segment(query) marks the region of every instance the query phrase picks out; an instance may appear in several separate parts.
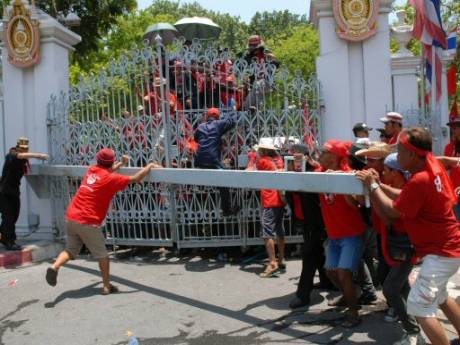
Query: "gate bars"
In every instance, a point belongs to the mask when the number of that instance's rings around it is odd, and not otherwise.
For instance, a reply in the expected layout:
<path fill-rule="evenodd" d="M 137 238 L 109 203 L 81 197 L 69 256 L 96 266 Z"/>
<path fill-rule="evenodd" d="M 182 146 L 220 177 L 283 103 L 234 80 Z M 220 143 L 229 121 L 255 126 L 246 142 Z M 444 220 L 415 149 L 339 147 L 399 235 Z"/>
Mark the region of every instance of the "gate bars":
<path fill-rule="evenodd" d="M 50 163 L 72 167 L 94 163 L 96 152 L 103 147 L 112 147 L 120 158 L 125 152 L 131 156 L 130 166 L 137 167 L 153 160 L 171 168 L 194 168 L 193 155 L 193 134 L 209 107 L 219 107 L 223 117 L 237 111 L 238 119 L 237 127 L 225 136 L 223 142 L 223 160 L 227 169 L 244 169 L 248 154 L 261 137 L 276 137 L 281 150 L 286 150 L 291 143 L 305 142 L 313 153 L 321 139 L 319 108 L 320 88 L 315 75 L 306 80 L 297 73 L 292 74 L 273 60 L 273 56 L 263 60 L 249 60 L 243 55 L 239 57 L 224 48 L 217 48 L 198 40 L 191 42 L 177 41 L 165 47 L 159 38 L 153 47 L 146 44 L 141 48 L 127 52 L 96 75 L 81 79 L 66 92 L 51 97 L 48 107 L 48 132 Z M 230 190 L 231 199 L 242 206 L 242 210 L 237 216 L 223 217 L 220 208 L 220 197 L 216 188 L 186 184 L 176 185 L 149 182 L 131 187 L 116 197 L 107 219 L 106 227 L 110 243 L 133 245 L 171 245 L 175 243 L 180 247 L 205 246 L 247 245 L 259 243 L 260 200 L 257 191 L 239 188 Z M 62 237 L 64 210 L 79 184 L 79 177 L 53 177 L 50 183 L 56 224 Z M 302 241 L 292 226 L 289 211 L 286 217 L 288 241 Z"/>

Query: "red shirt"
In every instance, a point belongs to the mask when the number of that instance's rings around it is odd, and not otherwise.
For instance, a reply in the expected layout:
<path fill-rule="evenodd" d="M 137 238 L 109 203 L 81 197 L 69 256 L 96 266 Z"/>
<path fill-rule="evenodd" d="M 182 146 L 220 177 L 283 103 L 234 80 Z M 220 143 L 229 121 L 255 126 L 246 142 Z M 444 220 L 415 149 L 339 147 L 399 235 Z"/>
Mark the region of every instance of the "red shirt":
<path fill-rule="evenodd" d="M 112 199 L 117 192 L 126 188 L 130 181 L 130 177 L 111 172 L 107 169 L 95 165 L 90 167 L 85 175 L 79 188 L 75 196 L 72 200 L 67 210 L 66 217 L 68 220 L 83 224 L 99 226 L 102 224 L 106 216 Z"/>
<path fill-rule="evenodd" d="M 331 239 L 340 239 L 346 237 L 361 235 L 365 232 L 366 226 L 362 218 L 359 208 L 351 206 L 345 199 L 345 195 L 335 194 L 320 194 L 321 210 L 328 236 Z"/>
<path fill-rule="evenodd" d="M 450 168 L 450 177 L 453 184 L 454 188 L 455 189 L 460 186 L 460 167 L 456 166 Z M 460 157 L 460 153 L 455 150 L 455 142 L 451 142 L 446 145 L 444 152 L 445 157 L 446 156 L 453 157 Z"/>
<path fill-rule="evenodd" d="M 393 203 L 393 207 L 401 213 L 403 218 L 404 224 L 410 239 L 415 248 L 418 258 L 430 254 L 448 257 L 460 257 L 460 235 L 459 226 L 452 209 L 453 205 L 450 197 L 442 187 L 439 192 L 434 180 L 430 177 L 427 171 L 422 171 L 414 174 L 407 184 L 403 188 L 400 195 Z"/>
<path fill-rule="evenodd" d="M 285 205 L 281 198 L 279 191 L 275 189 L 262 189 L 261 192 L 262 206 L 265 208 L 284 207 Z M 274 171 L 284 169 L 284 164 L 280 156 L 274 157 L 264 156 L 259 159 L 256 164 L 257 170 L 268 171 Z"/>
<path fill-rule="evenodd" d="M 394 134 L 392 138 L 389 140 L 388 144 L 390 145 L 397 144 L 397 140 L 398 140 L 399 133 L 395 133 L 397 134 Z"/>

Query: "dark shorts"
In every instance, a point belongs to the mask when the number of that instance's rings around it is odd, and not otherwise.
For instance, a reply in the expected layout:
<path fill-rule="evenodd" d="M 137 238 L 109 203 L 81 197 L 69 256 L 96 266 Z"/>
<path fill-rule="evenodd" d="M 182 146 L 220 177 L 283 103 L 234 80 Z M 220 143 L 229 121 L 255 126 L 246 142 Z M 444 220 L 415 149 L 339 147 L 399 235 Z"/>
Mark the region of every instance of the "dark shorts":
<path fill-rule="evenodd" d="M 262 212 L 261 223 L 262 229 L 261 234 L 262 238 L 273 238 L 277 237 L 280 238 L 284 238 L 285 234 L 283 221 L 285 208 L 283 207 L 274 207 L 272 208 L 263 208 Z"/>

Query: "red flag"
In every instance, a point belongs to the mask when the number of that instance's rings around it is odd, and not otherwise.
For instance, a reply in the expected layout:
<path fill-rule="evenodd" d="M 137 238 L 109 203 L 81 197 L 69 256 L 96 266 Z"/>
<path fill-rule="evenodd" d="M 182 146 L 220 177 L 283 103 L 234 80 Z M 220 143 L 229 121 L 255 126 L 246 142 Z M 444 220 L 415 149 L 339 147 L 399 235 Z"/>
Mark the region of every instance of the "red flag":
<path fill-rule="evenodd" d="M 455 63 L 453 63 L 449 69 L 447 73 L 447 77 L 448 93 L 449 96 L 455 95 L 457 92 L 457 67 Z"/>
<path fill-rule="evenodd" d="M 457 97 L 454 98 L 454 99 L 450 113 L 450 117 L 451 119 L 459 116 L 458 109 L 457 101 Z"/>

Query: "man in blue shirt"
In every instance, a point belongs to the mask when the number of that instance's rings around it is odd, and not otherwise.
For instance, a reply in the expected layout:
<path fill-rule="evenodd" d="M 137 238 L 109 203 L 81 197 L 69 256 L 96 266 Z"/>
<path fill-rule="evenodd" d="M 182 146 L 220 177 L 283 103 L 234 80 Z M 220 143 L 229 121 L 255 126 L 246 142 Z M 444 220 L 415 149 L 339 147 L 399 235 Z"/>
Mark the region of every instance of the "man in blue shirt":
<path fill-rule="evenodd" d="M 206 122 L 200 124 L 196 130 L 195 135 L 195 139 L 199 146 L 194 162 L 195 162 L 195 167 L 203 169 L 225 169 L 221 158 L 222 136 L 235 126 L 237 121 L 237 115 L 234 113 L 224 119 L 220 119 L 221 113 L 219 109 L 215 108 L 210 108 L 205 115 Z M 238 213 L 239 207 L 231 207 L 230 197 L 228 188 L 219 188 L 221 199 L 221 205 L 224 217 Z"/>

